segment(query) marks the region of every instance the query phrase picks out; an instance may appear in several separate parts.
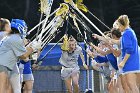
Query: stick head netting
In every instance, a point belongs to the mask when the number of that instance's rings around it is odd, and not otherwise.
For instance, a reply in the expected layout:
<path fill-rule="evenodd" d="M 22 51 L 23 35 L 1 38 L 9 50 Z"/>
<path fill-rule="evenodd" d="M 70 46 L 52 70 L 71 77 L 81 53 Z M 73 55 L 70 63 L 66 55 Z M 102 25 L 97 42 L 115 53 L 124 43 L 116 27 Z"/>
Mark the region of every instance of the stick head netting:
<path fill-rule="evenodd" d="M 45 13 L 47 8 L 48 7 L 49 7 L 47 0 L 40 0 L 40 9 L 41 13 Z"/>

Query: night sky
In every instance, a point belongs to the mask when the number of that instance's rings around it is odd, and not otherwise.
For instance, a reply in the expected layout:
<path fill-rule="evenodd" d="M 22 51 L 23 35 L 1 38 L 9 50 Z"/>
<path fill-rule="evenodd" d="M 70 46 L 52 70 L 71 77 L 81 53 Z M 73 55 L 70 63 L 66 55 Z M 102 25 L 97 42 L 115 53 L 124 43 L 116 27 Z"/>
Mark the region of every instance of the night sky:
<path fill-rule="evenodd" d="M 119 16 L 123 14 L 127 14 L 129 16 L 131 24 L 131 26 L 135 31 L 140 42 L 140 0 L 84 0 L 84 3 L 93 14 L 95 15 L 107 25 L 111 28 L 113 23 L 118 17 Z M 32 28 L 39 22 L 40 16 L 41 15 L 39 11 L 39 0 L 0 0 L 0 17 L 8 18 L 10 20 L 13 18 L 18 18 L 23 19 L 27 22 L 29 30 Z M 108 29 L 106 28 L 93 17 L 88 13 L 84 14 L 102 31 L 108 31 Z M 59 40 L 57 39 L 62 37 L 61 36 L 64 34 L 66 28 L 66 24 L 64 24 L 64 27 L 60 29 L 61 31 L 58 36 L 55 37 L 58 38 L 54 40 L 51 42 L 55 42 Z M 52 11 L 53 11 L 60 6 L 58 5 L 64 1 L 62 0 L 54 0 Z M 77 32 L 73 30 L 69 25 L 68 28 L 68 33 L 69 35 L 73 34 L 76 39 L 77 33 Z M 93 27 L 86 22 L 86 23 L 94 33 L 98 33 Z M 35 30 L 30 37 L 32 37 L 32 35 L 36 33 L 36 30 Z M 83 31 L 83 29 L 80 30 Z"/>

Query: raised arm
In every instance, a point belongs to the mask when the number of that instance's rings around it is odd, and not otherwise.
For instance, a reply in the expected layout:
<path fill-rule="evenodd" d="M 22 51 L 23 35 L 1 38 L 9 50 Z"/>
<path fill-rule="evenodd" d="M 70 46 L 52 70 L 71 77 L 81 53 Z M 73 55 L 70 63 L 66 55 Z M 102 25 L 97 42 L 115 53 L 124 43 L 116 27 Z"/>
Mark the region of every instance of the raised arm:
<path fill-rule="evenodd" d="M 102 36 L 96 35 L 98 34 L 95 34 L 91 35 L 95 38 L 97 38 L 97 39 L 108 43 L 108 42 L 112 44 L 115 44 L 120 45 L 120 40 L 116 40 L 111 38 L 107 36 L 106 37 L 106 38 Z"/>
<path fill-rule="evenodd" d="M 98 47 L 91 43 L 90 42 L 91 47 L 97 50 L 97 52 L 98 52 L 104 56 L 112 52 L 110 50 L 104 51 Z"/>

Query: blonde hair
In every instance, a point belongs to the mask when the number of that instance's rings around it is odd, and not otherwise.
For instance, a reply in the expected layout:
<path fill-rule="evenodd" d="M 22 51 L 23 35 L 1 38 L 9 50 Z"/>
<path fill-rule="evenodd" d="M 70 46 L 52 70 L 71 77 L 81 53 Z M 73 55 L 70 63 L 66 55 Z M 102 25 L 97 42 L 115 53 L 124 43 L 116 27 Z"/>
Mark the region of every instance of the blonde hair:
<path fill-rule="evenodd" d="M 5 26 L 6 24 L 10 24 L 10 21 L 9 20 L 4 18 L 0 18 L 0 31 L 5 31 Z"/>
<path fill-rule="evenodd" d="M 130 23 L 129 19 L 127 15 L 123 15 L 119 16 L 119 18 L 117 19 L 118 23 L 119 23 L 123 26 L 125 27 L 129 26 Z"/>
<path fill-rule="evenodd" d="M 119 28 L 118 25 L 118 20 L 116 20 L 113 24 L 113 28 Z"/>

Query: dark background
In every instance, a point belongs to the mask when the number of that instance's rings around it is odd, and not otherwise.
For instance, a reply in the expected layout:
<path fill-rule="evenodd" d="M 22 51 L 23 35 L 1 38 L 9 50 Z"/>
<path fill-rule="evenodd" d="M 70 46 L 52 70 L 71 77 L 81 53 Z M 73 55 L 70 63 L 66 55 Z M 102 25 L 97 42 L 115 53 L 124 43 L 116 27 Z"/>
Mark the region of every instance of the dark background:
<path fill-rule="evenodd" d="M 100 19 L 107 25 L 110 27 L 112 27 L 113 22 L 121 15 L 123 14 L 127 14 L 129 16 L 131 24 L 131 26 L 135 31 L 137 35 L 138 39 L 140 39 L 140 32 L 139 34 L 140 28 L 140 0 L 84 0 L 84 4 L 87 6 L 90 11 Z M 32 28 L 39 22 L 40 16 L 41 15 L 39 11 L 39 0 L 0 0 L 0 17 L 8 18 L 10 20 L 13 18 L 18 18 L 23 19 L 27 22 L 29 30 Z M 88 13 L 86 13 L 86 16 L 99 28 L 100 28 L 102 32 L 109 30 L 107 29 L 93 17 Z M 54 0 L 52 11 L 60 6 L 58 5 L 63 2 L 63 0 Z M 65 24 L 64 26 L 61 30 L 60 28 L 61 31 L 60 35 L 56 36 L 57 39 L 53 40 L 53 42 L 59 41 L 58 40 L 58 38 L 62 38 L 61 37 L 64 33 L 65 28 Z M 69 29 L 68 34 L 70 35 L 71 33 L 75 37 L 77 36 L 75 30 L 74 32 L 69 25 Z M 93 27 L 89 25 L 89 26 L 92 30 L 94 33 L 98 33 Z M 32 37 L 34 33 L 35 35 L 36 30 L 35 30 L 30 37 Z M 89 24 L 86 21 L 87 25 Z"/>

